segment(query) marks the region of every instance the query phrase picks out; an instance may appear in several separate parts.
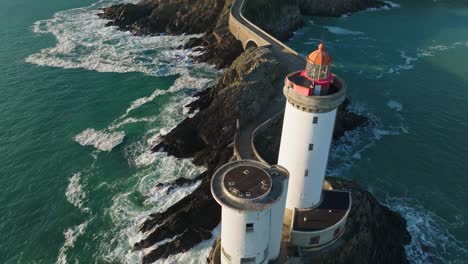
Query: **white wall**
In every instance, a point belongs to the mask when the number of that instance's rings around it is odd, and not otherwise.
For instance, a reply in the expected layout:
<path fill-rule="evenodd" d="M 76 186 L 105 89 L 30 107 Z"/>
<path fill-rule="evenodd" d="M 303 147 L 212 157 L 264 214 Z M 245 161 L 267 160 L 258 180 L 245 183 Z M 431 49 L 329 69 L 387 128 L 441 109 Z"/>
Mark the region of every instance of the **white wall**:
<path fill-rule="evenodd" d="M 221 263 L 226 264 L 230 263 L 239 264 L 242 257 L 256 257 L 256 263 L 267 263 L 266 259 L 268 258 L 268 246 L 270 233 L 271 219 L 271 207 L 263 211 L 239 211 L 224 207 L 222 209 L 221 234 L 221 246 L 231 257 L 231 262 L 228 262 L 221 252 Z M 254 223 L 254 232 L 246 232 L 246 223 Z"/>
<path fill-rule="evenodd" d="M 268 256 L 269 260 L 276 260 L 279 256 L 281 244 L 282 232 L 283 223 L 285 210 L 285 206 L 287 194 L 288 183 L 288 179 L 283 180 L 283 191 L 281 197 L 271 209 L 271 223 L 270 232 L 269 251 Z"/>
<path fill-rule="evenodd" d="M 283 125 L 278 164 L 286 168 L 290 173 L 286 207 L 292 210 L 295 208 L 307 208 L 312 207 L 320 202 L 321 193 L 327 164 L 334 125 L 336 113 L 336 109 L 327 113 L 308 113 L 295 108 L 290 104 L 286 102 L 286 107 Z M 313 125 L 313 117 L 318 117 L 318 123 Z M 313 144 L 313 150 L 309 152 L 309 144 Z M 305 170 L 308 170 L 308 176 L 305 176 Z"/>

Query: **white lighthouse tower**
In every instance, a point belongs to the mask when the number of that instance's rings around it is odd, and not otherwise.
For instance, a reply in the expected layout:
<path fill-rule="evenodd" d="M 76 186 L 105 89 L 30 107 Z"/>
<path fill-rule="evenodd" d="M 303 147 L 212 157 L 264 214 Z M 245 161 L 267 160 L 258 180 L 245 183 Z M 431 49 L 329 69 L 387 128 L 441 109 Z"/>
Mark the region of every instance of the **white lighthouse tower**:
<path fill-rule="evenodd" d="M 211 186 L 212 193 L 217 202 L 222 206 L 221 237 L 221 243 L 217 245 L 219 251 L 217 259 L 212 263 L 231 264 L 238 264 L 242 263 L 254 264 L 267 263 L 278 258 L 280 251 L 281 234 L 284 211 L 284 195 L 287 182 L 287 172 L 274 166 L 268 166 L 259 162 L 248 160 L 240 160 L 227 163 L 218 169 L 212 177 Z"/>
<path fill-rule="evenodd" d="M 346 192 L 330 191 L 322 191 L 337 110 L 338 106 L 344 101 L 346 88 L 344 82 L 330 72 L 331 58 L 324 49 L 324 45 L 320 44 L 317 50 L 311 53 L 307 58 L 306 70 L 291 73 L 285 78 L 284 94 L 287 100 L 284 117 L 278 164 L 287 169 L 290 175 L 286 203 L 285 225 L 291 225 L 291 244 L 309 248 L 320 248 L 338 238 L 342 230 L 351 205 L 350 195 Z"/>

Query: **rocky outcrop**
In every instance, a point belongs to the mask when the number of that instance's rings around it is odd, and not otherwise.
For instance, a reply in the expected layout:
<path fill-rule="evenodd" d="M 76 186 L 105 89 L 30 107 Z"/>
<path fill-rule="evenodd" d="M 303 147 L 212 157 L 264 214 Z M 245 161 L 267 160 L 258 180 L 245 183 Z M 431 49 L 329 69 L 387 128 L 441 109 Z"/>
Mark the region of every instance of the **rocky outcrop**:
<path fill-rule="evenodd" d="M 378 0 L 299 0 L 293 1 L 271 0 L 249 0 L 246 5 L 245 16 L 254 23 L 280 40 L 284 41 L 290 38 L 294 32 L 304 24 L 304 16 L 328 16 L 337 17 L 347 13 L 355 12 L 372 7 L 377 8 L 390 5 Z"/>
<path fill-rule="evenodd" d="M 182 47 L 187 49 L 193 48 L 203 54 L 193 58 L 198 62 L 206 62 L 214 65 L 218 68 L 223 68 L 229 66 L 242 51 L 242 44 L 233 37 L 228 30 L 228 25 L 229 11 L 233 0 L 144 0 L 137 4 L 120 4 L 104 8 L 98 15 L 102 18 L 110 20 L 107 26 L 117 26 L 120 30 L 130 31 L 137 35 L 151 35 L 166 34 L 170 35 L 191 34 L 205 34 L 201 37 L 192 39 Z"/>
<path fill-rule="evenodd" d="M 185 119 L 175 128 L 162 138 L 161 142 L 152 149 L 156 151 L 162 148 L 170 155 L 178 157 L 194 157 L 193 163 L 205 166 L 217 165 L 219 153 L 225 151 L 226 147 L 232 142 L 235 130 L 236 120 L 239 119 L 243 123 L 248 123 L 259 115 L 261 111 L 267 107 L 280 92 L 276 85 L 276 81 L 279 77 L 279 65 L 269 49 L 265 48 L 248 49 L 226 70 L 216 85 L 203 92 L 196 95 L 200 98 L 189 105 L 191 110 L 200 110 L 194 117 Z"/>
<path fill-rule="evenodd" d="M 327 177 L 328 182 L 336 189 L 341 190 L 350 190 L 352 194 L 352 200 L 353 204 L 347 221 L 345 230 L 341 238 L 341 242 L 337 243 L 335 247 L 316 255 L 310 256 L 303 259 L 303 263 L 338 264 L 356 263 L 367 264 L 379 263 L 386 264 L 398 263 L 403 264 L 408 263 L 406 252 L 404 246 L 411 242 L 411 237 L 406 228 L 406 221 L 402 216 L 383 205 L 370 193 L 356 183 L 332 177 Z"/>

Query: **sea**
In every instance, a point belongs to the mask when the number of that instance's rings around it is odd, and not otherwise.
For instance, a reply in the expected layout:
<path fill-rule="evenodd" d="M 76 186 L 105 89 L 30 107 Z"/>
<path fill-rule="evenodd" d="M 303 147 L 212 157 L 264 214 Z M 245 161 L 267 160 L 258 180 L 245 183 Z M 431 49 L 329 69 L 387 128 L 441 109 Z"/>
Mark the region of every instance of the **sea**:
<path fill-rule="evenodd" d="M 163 211 L 194 190 L 200 182 L 172 190 L 154 188 L 157 183 L 171 181 L 181 176 L 194 177 L 205 169 L 191 164 L 191 159 L 179 159 L 148 151 L 153 142 L 190 115 L 184 106 L 193 100 L 190 96 L 214 83 L 223 73 L 209 65 L 192 63 L 194 51 L 177 49 L 192 36 L 164 36 L 140 37 L 104 25 L 108 22 L 97 17 L 100 8 L 130 0 L 49 0 L 45 2 L 29 0 L 0 0 L 0 263 L 140 263 L 145 251 L 134 251 L 131 246 L 145 235 L 138 232 L 138 227 L 149 214 Z M 337 18 L 306 18 L 306 23 L 287 44 L 304 55 L 314 50 L 321 41 L 333 58 L 332 71 L 346 79 L 352 110 L 370 118 L 369 125 L 348 133 L 332 146 L 328 174 L 357 182 L 370 191 L 385 205 L 398 212 L 406 219 L 413 240 L 406 250 L 411 263 L 468 263 L 468 3 L 464 0 L 408 0 L 389 3 L 391 7 L 367 10 Z M 219 230 L 219 226 L 213 232 L 213 238 L 198 245 L 191 251 L 160 260 L 155 263 L 203 263 Z"/>

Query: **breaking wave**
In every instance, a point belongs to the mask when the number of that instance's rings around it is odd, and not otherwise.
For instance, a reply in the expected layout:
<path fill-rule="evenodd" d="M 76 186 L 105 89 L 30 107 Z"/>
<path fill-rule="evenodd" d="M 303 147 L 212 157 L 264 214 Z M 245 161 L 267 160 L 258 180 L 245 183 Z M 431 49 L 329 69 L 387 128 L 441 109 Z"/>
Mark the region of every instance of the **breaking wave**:
<path fill-rule="evenodd" d="M 389 100 L 387 103 L 387 105 L 389 108 L 398 112 L 400 112 L 403 108 L 402 104 L 400 102 L 393 100 Z"/>
<path fill-rule="evenodd" d="M 335 26 L 324 26 L 328 31 L 334 34 L 341 35 L 364 35 L 364 33 L 363 32 L 355 31 L 350 30 Z"/>
<path fill-rule="evenodd" d="M 412 237 L 411 243 L 406 248 L 407 255 L 411 263 L 419 264 L 434 263 L 451 263 L 460 264 L 464 263 L 468 256 L 468 250 L 452 235 L 444 229 L 443 225 L 446 221 L 425 208 L 417 202 L 408 198 L 388 198 L 384 201 L 389 207 L 398 212 L 407 220 L 407 228 Z M 458 256 L 454 258 L 453 254 Z M 453 259 L 458 259 L 454 261 Z"/>
<path fill-rule="evenodd" d="M 81 181 L 81 172 L 80 172 L 73 174 L 69 179 L 69 184 L 67 187 L 65 194 L 66 198 L 70 203 L 84 212 L 89 211 L 89 208 L 83 207 L 84 201 L 86 198 L 86 194 L 83 188 Z"/>
<path fill-rule="evenodd" d="M 58 40 L 54 47 L 46 48 L 26 58 L 26 62 L 39 65 L 66 68 L 81 68 L 103 72 L 141 72 L 149 75 L 158 76 L 172 75 L 186 70 L 186 67 L 191 65 L 190 52 L 176 49 L 192 37 L 201 35 L 173 36 L 135 36 L 128 32 L 123 32 L 114 27 L 105 27 L 107 21 L 98 17 L 98 9 L 120 1 L 103 0 L 89 6 L 57 12 L 52 18 L 35 22 L 32 31 L 38 34 L 51 34 Z"/>
<path fill-rule="evenodd" d="M 156 153 L 157 157 L 151 168 L 138 172 L 133 177 L 137 177 L 139 180 L 132 191 L 115 195 L 113 199 L 113 204 L 107 211 L 115 227 L 114 231 L 110 234 L 106 234 L 111 242 L 103 240 L 100 247 L 103 259 L 109 262 L 140 263 L 143 256 L 149 249 L 138 251 L 131 250 L 134 244 L 144 238 L 147 234 L 142 233 L 138 230 L 140 225 L 151 213 L 162 212 L 192 192 L 200 185 L 201 181 L 197 181 L 191 184 L 187 184 L 176 188 L 170 188 L 169 186 L 157 187 L 157 184 L 174 180 L 182 175 L 188 178 L 192 178 L 200 174 L 204 169 L 193 165 L 189 159 L 177 159 L 173 157 L 168 157 L 162 153 Z M 212 241 L 208 241 L 200 244 L 197 248 L 179 256 L 173 256 L 165 260 L 178 259 L 174 262 L 161 262 L 164 263 L 177 263 L 184 256 L 189 254 L 192 258 L 211 245 Z M 144 198 L 141 205 L 136 204 L 132 198 L 135 192 L 141 194 Z"/>
<path fill-rule="evenodd" d="M 93 146 L 97 149 L 103 151 L 110 151 L 116 146 L 122 143 L 126 133 L 120 131 L 118 132 L 112 132 L 100 131 L 90 128 L 88 128 L 76 136 L 75 136 L 74 140 L 78 143 L 83 146 L 87 146 L 89 145 Z"/>
<path fill-rule="evenodd" d="M 69 249 L 74 247 L 74 244 L 80 235 L 84 234 L 84 233 L 89 222 L 89 220 L 81 224 L 76 226 L 71 227 L 64 231 L 65 242 L 63 246 L 61 247 L 59 251 L 59 255 L 56 263 L 59 264 L 66 264 L 67 262 L 67 258 L 66 254 Z"/>

